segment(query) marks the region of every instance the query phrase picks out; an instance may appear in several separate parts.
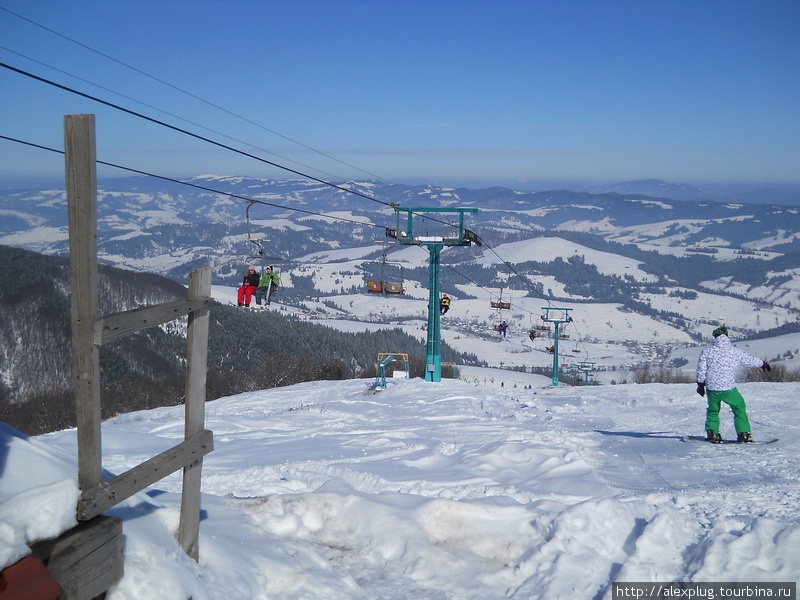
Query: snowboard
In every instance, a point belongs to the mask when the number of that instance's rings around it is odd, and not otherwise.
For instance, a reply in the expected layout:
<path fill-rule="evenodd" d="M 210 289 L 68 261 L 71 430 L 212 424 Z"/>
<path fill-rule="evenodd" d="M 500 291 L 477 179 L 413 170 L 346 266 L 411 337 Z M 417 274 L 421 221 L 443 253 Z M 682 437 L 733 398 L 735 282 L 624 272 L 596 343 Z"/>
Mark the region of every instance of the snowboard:
<path fill-rule="evenodd" d="M 735 440 L 723 440 L 720 445 L 735 445 L 739 446 L 762 445 L 766 445 L 773 444 L 779 441 L 778 437 L 766 440 L 757 440 L 747 443 L 740 443 Z M 706 443 L 710 445 L 716 445 L 706 441 L 706 436 L 683 436 L 682 441 L 686 442 L 691 441 L 697 441 Z"/>

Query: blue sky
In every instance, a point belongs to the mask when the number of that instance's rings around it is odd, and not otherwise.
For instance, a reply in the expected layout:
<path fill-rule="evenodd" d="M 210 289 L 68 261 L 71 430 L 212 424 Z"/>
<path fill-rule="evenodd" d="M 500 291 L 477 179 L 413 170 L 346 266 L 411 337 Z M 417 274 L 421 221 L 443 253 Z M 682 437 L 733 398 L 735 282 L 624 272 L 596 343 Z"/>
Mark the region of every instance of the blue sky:
<path fill-rule="evenodd" d="M 377 177 L 391 181 L 428 180 L 443 184 L 520 184 L 536 180 L 610 182 L 649 178 L 685 183 L 800 182 L 800 3 L 796 0 L 527 0 L 392 0 L 169 0 L 106 1 L 0 0 L 0 55 L 2 62 L 317 177 L 340 180 Z M 0 68 L 0 135 L 63 149 L 63 114 L 92 113 L 97 116 L 98 159 L 177 178 L 209 173 L 287 178 L 296 176 Z M 63 176 L 63 157 L 0 139 L 0 176 Z M 99 169 L 100 176 L 125 175 L 115 170 Z"/>

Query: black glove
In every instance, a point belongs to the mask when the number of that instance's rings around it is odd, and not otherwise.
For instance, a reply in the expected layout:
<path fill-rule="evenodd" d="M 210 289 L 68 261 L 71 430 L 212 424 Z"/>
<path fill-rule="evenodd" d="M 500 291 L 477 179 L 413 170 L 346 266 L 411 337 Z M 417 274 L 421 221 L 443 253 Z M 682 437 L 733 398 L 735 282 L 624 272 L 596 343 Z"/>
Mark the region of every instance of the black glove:
<path fill-rule="evenodd" d="M 703 383 L 699 383 L 698 382 L 696 392 L 702 397 L 706 396 L 705 395 L 705 384 Z"/>
<path fill-rule="evenodd" d="M 771 371 L 771 366 L 765 361 L 764 361 L 761 367 L 761 369 L 767 372 Z"/>

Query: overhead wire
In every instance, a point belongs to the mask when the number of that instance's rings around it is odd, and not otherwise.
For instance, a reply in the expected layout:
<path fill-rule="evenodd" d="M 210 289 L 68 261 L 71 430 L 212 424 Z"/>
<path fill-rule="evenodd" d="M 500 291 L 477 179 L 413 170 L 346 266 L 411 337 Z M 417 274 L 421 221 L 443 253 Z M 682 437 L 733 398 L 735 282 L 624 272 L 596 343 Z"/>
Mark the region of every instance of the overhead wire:
<path fill-rule="evenodd" d="M 396 203 L 389 203 L 347 187 L 333 183 L 228 145 L 102 99 L 97 97 L 1 62 L 2 67 L 41 82 L 159 125 L 230 151 L 311 180 L 392 208 L 396 207 Z M 216 108 L 304 147 L 378 179 L 384 180 L 373 174 L 353 166 L 272 130 L 164 81 L 150 75 L 138 69 L 43 26 L 4 8 L 0 8 L 100 55 L 208 104 Z M 55 68 L 8 49 L 3 49 L 85 82 L 206 130 L 276 156 L 279 155 L 245 142 L 168 112 Z M 160 176 L 131 168 L 97 161 L 102 164 L 198 188 L 225 194 L 228 193 L 166 177 Z M 527 278 L 500 257 L 496 250 L 487 244 L 487 248 L 499 258 L 513 274 L 520 278 L 524 285 L 532 291 L 537 291 Z M 261 201 L 254 202 L 304 212 L 300 209 L 295 209 Z M 427 215 L 421 215 L 425 218 L 451 226 L 455 225 L 431 217 Z M 228 194 L 229 196 L 252 201 L 243 196 Z M 338 219 L 362 224 L 364 222 L 339 218 Z M 305 167 L 315 169 L 294 161 L 280 157 Z M 543 298 L 549 305 L 551 300 Z M 311 214 L 319 214 L 308 211 Z"/>
<path fill-rule="evenodd" d="M 373 178 L 387 183 L 391 183 L 381 177 L 288 136 L 213 102 L 108 54 L 9 9 L 0 5 L 1 10 L 82 48 L 194 99 L 234 117 L 331 160 L 365 174 Z M 24 57 L 38 63 L 121 96 L 212 132 L 289 161 L 307 168 L 311 168 L 330 176 L 333 175 L 237 139 L 226 135 L 129 97 L 67 73 L 28 57 Z M 512 268 L 509 269 L 525 283 L 533 289 L 525 277 Z M 382 202 L 365 194 L 356 194 L 378 202 Z M 437 221 L 429 216 L 422 215 L 422 217 Z M 5 49 L 22 57 L 20 53 Z M 297 173 L 302 176 L 312 178 L 308 175 Z M 324 183 L 329 183 L 319 180 L 315 180 Z"/>
<path fill-rule="evenodd" d="M 278 132 L 142 70 L 6 8 L 0 6 L 1 10 L 146 77 L 234 117 L 322 156 L 381 181 L 387 181 L 381 177 Z M 2 63 L 3 67 L 64 90 L 190 136 L 294 174 L 389 207 L 395 208 L 397 204 L 385 202 L 366 194 L 333 183 L 257 156 L 123 107 Z M 205 130 L 298 165 L 335 178 L 332 174 L 288 158 L 204 126 L 84 79 L 73 75 L 4 47 L 5 50 L 99 88 L 107 91 Z M 239 195 L 116 164 L 97 160 L 99 164 L 211 192 L 225 195 L 250 202 L 313 215 L 322 215 L 314 212 L 249 198 Z M 532 283 L 509 262 L 502 259 L 495 249 L 482 240 L 483 244 L 531 291 L 537 291 Z M 64 152 L 5 136 L 1 138 L 56 152 Z M 324 215 L 328 218 L 365 225 L 364 221 Z M 448 265 L 443 265 L 467 280 L 472 281 Z M 422 218 L 434 221 L 443 222 L 423 213 Z M 471 282 L 487 292 L 492 293 L 475 282 Z M 550 307 L 550 300 L 542 297 Z M 370 223 L 366 223 L 376 227 L 380 226 Z M 530 312 L 518 306 L 523 311 Z"/>
<path fill-rule="evenodd" d="M 336 162 L 377 179 L 385 181 L 380 177 L 360 168 L 278 132 L 199 96 L 142 70 L 61 33 L 4 7 L 0 6 L 0 9 L 14 16 L 98 55 L 159 83 L 245 122 L 300 146 Z"/>
<path fill-rule="evenodd" d="M 257 199 L 185 181 L 98 159 L 97 163 L 106 166 L 192 188 L 219 194 L 253 203 L 315 216 L 320 216 L 334 220 L 357 224 L 362 226 L 367 225 L 378 228 L 384 228 L 379 225 L 358 220 L 335 216 Z M 0 138 L 12 142 L 63 155 L 65 151 L 28 141 L 1 134 Z M 490 294 L 491 290 L 479 284 L 450 265 L 442 262 L 443 266 L 468 282 Z M 530 314 L 534 313 L 520 306 L 516 306 L 517 309 Z M 487 245 L 494 254 L 500 258 L 496 251 Z M 529 283 L 528 280 L 515 271 L 524 281 Z M 505 263 L 508 267 L 511 263 Z"/>
<path fill-rule="evenodd" d="M 34 74 L 0 61 L 0 66 L 9 70 L 41 82 L 99 103 L 131 115 L 222 148 L 284 170 L 300 176 L 383 205 L 388 207 L 395 208 L 395 204 L 385 202 L 373 197 L 354 190 L 277 163 L 233 147 L 223 143 L 165 122 L 70 87 Z M 519 277 L 531 291 L 536 291 L 532 284 L 508 262 L 503 260 L 494 248 L 488 245 L 488 249 L 498 257 L 509 270 Z M 186 184 L 186 182 L 148 173 L 150 175 L 169 181 Z M 116 165 L 107 165 L 125 169 L 134 172 L 138 172 L 133 169 Z M 187 184 L 200 188 L 204 188 L 195 184 Z M 443 223 L 452 227 L 452 223 Z M 231 197 L 239 197 L 233 193 Z M 262 201 L 257 202 L 264 204 L 269 204 Z"/>
<path fill-rule="evenodd" d="M 95 54 L 118 64 L 141 75 L 245 122 L 343 165 L 386 183 L 391 183 L 381 177 L 285 135 L 184 89 L 79 41 L 0 5 L 0 9 L 14 16 Z M 81 78 L 73 75 L 4 47 L 3 49 L 90 84 L 116 94 L 192 124 L 260 150 L 302 166 L 306 168 L 310 168 L 329 176 L 334 176 L 326 172 L 282 156 L 264 149 L 220 133 L 162 110 Z M 436 221 L 438 220 L 428 215 L 420 215 L 423 219 Z"/>
<path fill-rule="evenodd" d="M 144 114 L 92 95 L 10 65 L 4 62 L 0 62 L 0 67 L 28 77 L 35 80 L 131 115 L 216 146 L 263 163 L 350 194 L 372 201 L 390 208 L 395 209 L 398 204 L 384 201 L 351 188 L 346 187 L 286 166 L 201 135 Z M 453 227 L 453 224 L 430 216 L 418 215 L 429 220 Z"/>
<path fill-rule="evenodd" d="M 120 111 L 205 142 L 238 154 L 317 182 L 389 207 L 393 207 L 391 203 L 385 202 L 352 189 L 348 189 L 343 186 L 297 170 L 212 139 L 133 110 L 59 83 L 18 68 L 4 62 L 0 62 L 1 67 L 38 81 Z"/>
<path fill-rule="evenodd" d="M 383 229 L 383 226 L 353 219 L 326 214 L 251 198 L 242 195 L 215 189 L 205 186 L 168 177 L 129 167 L 101 160 L 95 162 L 103 165 L 181 185 L 182 185 L 258 204 L 305 214 L 324 217 L 329 219 L 376 227 Z M 17 143 L 63 155 L 65 151 L 0 134 L 0 138 Z"/>
<path fill-rule="evenodd" d="M 365 174 L 377 180 L 390 184 L 388 180 L 285 135 L 184 89 L 92 47 L 4 7 L 0 6 L 0 9 L 14 16 L 95 54 L 118 64 L 141 75 L 168 87 L 194 99 L 254 126 L 343 165 Z M 164 113 L 239 142 L 302 166 L 306 168 L 310 168 L 329 176 L 336 177 L 322 170 L 306 165 L 264 149 L 220 133 L 157 108 L 140 102 L 144 105 Z M 28 59 L 111 92 L 136 102 L 136 100 L 70 74 L 31 58 L 24 57 Z M 418 215 L 425 220 L 440 221 L 429 215 Z M 10 49 L 3 48 L 19 56 L 25 56 Z"/>
<path fill-rule="evenodd" d="M 0 49 L 7 51 L 20 57 L 67 76 L 136 103 L 207 131 L 282 159 L 303 167 L 314 170 L 318 172 L 333 178 L 341 177 L 318 168 L 308 165 L 287 157 L 216 130 L 153 105 L 91 81 L 53 66 L 13 50 L 1 45 Z"/>

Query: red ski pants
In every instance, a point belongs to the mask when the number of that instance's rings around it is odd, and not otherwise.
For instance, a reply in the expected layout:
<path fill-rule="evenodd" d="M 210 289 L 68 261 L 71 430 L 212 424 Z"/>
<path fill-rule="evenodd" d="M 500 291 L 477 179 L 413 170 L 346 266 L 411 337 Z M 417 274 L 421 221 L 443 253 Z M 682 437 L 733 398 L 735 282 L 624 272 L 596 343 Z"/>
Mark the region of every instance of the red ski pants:
<path fill-rule="evenodd" d="M 249 305 L 253 294 L 257 288 L 257 286 L 246 284 L 238 289 L 238 304 L 245 304 Z"/>

